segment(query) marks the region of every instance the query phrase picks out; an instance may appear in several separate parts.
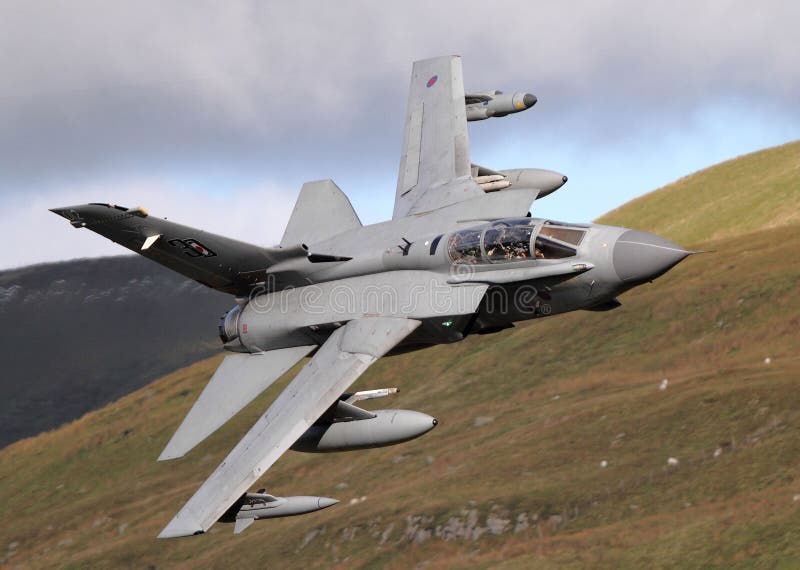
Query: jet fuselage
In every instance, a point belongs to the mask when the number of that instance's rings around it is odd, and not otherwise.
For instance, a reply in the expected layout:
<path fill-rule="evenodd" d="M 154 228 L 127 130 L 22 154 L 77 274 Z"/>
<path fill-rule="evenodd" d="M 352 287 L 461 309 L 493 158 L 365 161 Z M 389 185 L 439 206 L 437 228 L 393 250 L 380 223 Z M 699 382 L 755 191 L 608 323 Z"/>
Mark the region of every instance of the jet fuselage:
<path fill-rule="evenodd" d="M 334 256 L 347 260 L 310 263 L 307 257 L 292 258 L 269 269 L 264 285 L 226 314 L 219 331 L 229 351 L 258 352 L 323 341 L 332 331 L 352 319 L 401 313 L 424 322 L 394 352 L 460 340 L 469 334 L 494 332 L 511 326 L 515 322 L 582 309 L 607 310 L 618 306 L 617 296 L 637 285 L 653 280 L 691 253 L 654 234 L 598 224 L 572 224 L 533 218 L 513 218 L 481 223 L 462 222 L 439 233 L 430 233 L 430 221 L 421 216 L 363 227 L 335 237 L 331 242 L 306 245 L 310 253 Z"/>

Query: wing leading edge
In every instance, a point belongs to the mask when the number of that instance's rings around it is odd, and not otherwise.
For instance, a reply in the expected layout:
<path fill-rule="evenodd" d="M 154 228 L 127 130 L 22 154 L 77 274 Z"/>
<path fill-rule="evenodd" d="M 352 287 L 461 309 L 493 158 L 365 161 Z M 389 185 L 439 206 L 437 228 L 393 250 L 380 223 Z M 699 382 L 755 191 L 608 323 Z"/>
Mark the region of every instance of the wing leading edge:
<path fill-rule="evenodd" d="M 67 219 L 75 228 L 87 228 L 141 255 L 214 289 L 239 296 L 246 296 L 257 282 L 262 279 L 266 268 L 286 259 L 294 257 L 306 257 L 309 253 L 298 244 L 294 247 L 265 248 L 176 223 L 150 215 L 142 208 L 127 208 L 117 205 L 97 203 L 57 208 L 50 210 Z"/>
<path fill-rule="evenodd" d="M 169 538 L 199 534 L 208 530 L 242 494 L 272 466 L 277 460 L 341 395 L 366 369 L 418 327 L 422 323 L 412 319 L 385 317 L 366 317 L 351 321 L 334 332 L 297 376 L 164 529 L 158 538 Z"/>

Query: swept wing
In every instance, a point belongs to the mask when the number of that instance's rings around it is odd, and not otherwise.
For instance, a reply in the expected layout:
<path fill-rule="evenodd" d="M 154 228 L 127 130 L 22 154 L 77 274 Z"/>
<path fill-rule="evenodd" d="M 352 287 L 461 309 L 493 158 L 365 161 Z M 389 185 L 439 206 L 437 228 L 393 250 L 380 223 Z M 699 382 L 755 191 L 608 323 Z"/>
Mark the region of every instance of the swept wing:
<path fill-rule="evenodd" d="M 334 331 L 314 356 L 207 480 L 158 536 L 164 538 L 194 535 L 207 531 L 244 492 L 313 424 L 369 366 L 401 341 L 421 324 L 418 320 L 390 317 L 367 317 L 351 321 Z"/>
<path fill-rule="evenodd" d="M 307 257 L 308 252 L 298 244 L 293 247 L 265 248 L 183 225 L 150 215 L 141 208 L 126 208 L 118 205 L 96 203 L 58 208 L 50 210 L 69 220 L 74 227 L 89 229 L 133 251 L 214 289 L 239 296 L 246 296 L 259 281 L 263 281 L 265 269 L 281 261 L 294 257 Z"/>

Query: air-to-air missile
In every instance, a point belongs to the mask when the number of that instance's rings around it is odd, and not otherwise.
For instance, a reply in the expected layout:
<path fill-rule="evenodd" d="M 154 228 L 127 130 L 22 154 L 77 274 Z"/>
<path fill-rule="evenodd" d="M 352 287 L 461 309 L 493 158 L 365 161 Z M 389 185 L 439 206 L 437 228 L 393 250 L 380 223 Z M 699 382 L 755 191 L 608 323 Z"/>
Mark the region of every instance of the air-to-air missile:
<path fill-rule="evenodd" d="M 255 493 L 246 493 L 224 513 L 218 521 L 228 523 L 235 523 L 234 534 L 238 534 L 246 529 L 256 520 L 262 519 L 286 517 L 304 514 L 324 509 L 338 503 L 338 500 L 326 497 L 302 496 L 278 497 L 266 493 L 264 488 Z"/>
<path fill-rule="evenodd" d="M 539 190 L 536 200 L 548 195 L 565 184 L 568 180 L 566 176 L 557 172 L 541 169 L 517 169 L 498 171 L 481 166 L 472 164 L 472 176 L 485 192 L 493 192 L 511 187 L 522 188 L 534 188 Z M 501 117 L 526 110 L 533 106 L 538 101 L 535 96 L 529 93 L 517 92 L 510 94 L 505 94 L 499 90 L 490 91 L 465 95 L 466 115 L 468 121 L 476 121 L 496 117 Z"/>
<path fill-rule="evenodd" d="M 493 90 L 491 91 L 465 95 L 466 113 L 467 121 L 474 121 L 483 120 L 494 117 L 500 117 L 526 110 L 531 107 L 537 102 L 537 98 L 529 93 L 518 92 L 506 94 L 501 91 Z"/>

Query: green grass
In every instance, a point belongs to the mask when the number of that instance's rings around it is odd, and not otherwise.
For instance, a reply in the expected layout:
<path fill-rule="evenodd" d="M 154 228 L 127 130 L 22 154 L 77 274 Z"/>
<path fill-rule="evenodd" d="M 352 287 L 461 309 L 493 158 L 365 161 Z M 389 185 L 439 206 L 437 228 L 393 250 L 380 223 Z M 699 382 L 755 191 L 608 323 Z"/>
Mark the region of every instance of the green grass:
<path fill-rule="evenodd" d="M 357 383 L 356 388 L 400 386 L 400 395 L 375 405 L 415 409 L 436 415 L 441 425 L 418 440 L 385 449 L 327 455 L 285 454 L 262 482 L 275 494 L 316 494 L 340 498 L 341 504 L 317 514 L 257 523 L 235 538 L 230 525 L 218 524 L 205 536 L 161 542 L 154 538 L 282 388 L 297 369 L 182 460 L 160 464 L 154 461 L 218 364 L 219 357 L 197 363 L 55 431 L 11 445 L 0 453 L 0 557 L 13 567 L 229 567 L 235 565 L 286 568 L 412 567 L 424 563 L 427 568 L 702 567 L 798 567 L 800 558 L 800 401 L 797 329 L 800 324 L 800 224 L 790 223 L 739 236 L 697 242 L 717 253 L 690 258 L 661 279 L 622 296 L 623 307 L 609 313 L 580 312 L 526 324 L 504 332 L 379 361 Z M 475 417 L 494 418 L 476 428 Z M 657 389 L 663 378 L 670 379 L 666 391 Z M 678 467 L 667 466 L 669 456 L 679 459 Z"/>
<path fill-rule="evenodd" d="M 762 229 L 800 222 L 800 140 L 743 156 L 700 171 L 632 201 L 600 218 L 599 223 L 649 230 L 685 246 L 693 246 L 708 240 L 743 234 Z"/>

